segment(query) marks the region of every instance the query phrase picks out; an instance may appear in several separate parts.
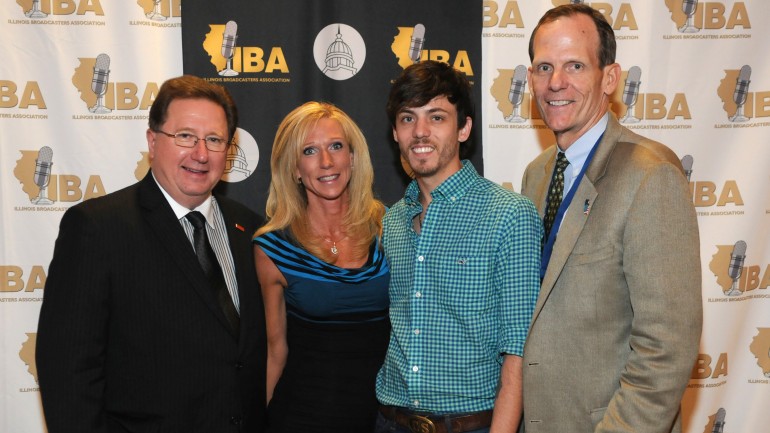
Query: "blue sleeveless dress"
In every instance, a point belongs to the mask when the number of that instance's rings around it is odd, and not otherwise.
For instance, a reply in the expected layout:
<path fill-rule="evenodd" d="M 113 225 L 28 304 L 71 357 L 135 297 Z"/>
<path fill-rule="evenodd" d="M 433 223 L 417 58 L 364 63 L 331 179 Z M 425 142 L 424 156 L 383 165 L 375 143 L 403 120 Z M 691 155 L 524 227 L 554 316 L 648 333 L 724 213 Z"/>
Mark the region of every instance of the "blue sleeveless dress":
<path fill-rule="evenodd" d="M 287 361 L 268 408 L 268 433 L 368 432 L 373 430 L 378 404 L 375 394 L 375 377 L 384 359 L 389 339 L 388 298 L 389 268 L 377 241 L 371 245 L 367 263 L 359 269 L 343 269 L 322 261 L 299 246 L 285 230 L 263 234 L 253 240 L 271 258 L 288 282 L 284 294 L 287 310 L 287 339 L 289 351 Z"/>

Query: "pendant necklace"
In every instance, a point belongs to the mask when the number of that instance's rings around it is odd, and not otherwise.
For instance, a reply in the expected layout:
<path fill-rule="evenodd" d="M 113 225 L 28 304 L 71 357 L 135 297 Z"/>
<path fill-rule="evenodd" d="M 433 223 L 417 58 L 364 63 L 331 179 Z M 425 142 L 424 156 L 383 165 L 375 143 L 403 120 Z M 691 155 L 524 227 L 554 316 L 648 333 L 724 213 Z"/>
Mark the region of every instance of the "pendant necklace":
<path fill-rule="evenodd" d="M 332 236 L 327 237 L 322 235 L 319 236 L 327 243 L 331 244 L 329 251 L 335 256 L 339 255 L 339 250 L 337 246 L 337 240 L 334 240 Z M 346 239 L 347 239 L 347 235 L 343 232 L 336 231 L 337 235 L 343 235 L 339 240 L 341 242 Z M 327 231 L 331 234 L 334 230 Z"/>
<path fill-rule="evenodd" d="M 330 238 L 323 237 L 325 238 L 323 239 L 327 242 L 332 244 L 330 251 L 334 256 L 338 255 L 339 251 L 336 245 L 336 241 Z M 346 238 L 347 237 L 343 237 L 341 240 Z"/>

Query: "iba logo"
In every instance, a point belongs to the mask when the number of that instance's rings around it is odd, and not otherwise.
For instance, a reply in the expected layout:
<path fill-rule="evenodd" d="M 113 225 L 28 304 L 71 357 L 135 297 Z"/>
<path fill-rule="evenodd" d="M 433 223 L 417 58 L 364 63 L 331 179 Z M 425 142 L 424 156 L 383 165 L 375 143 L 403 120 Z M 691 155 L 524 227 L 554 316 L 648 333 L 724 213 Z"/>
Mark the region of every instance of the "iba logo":
<path fill-rule="evenodd" d="M 696 383 L 688 385 L 688 388 L 708 388 L 721 386 L 725 384 L 728 374 L 728 353 L 713 354 L 699 353 L 692 370 L 691 379 L 696 380 L 719 380 L 718 382 Z"/>
<path fill-rule="evenodd" d="M 747 242 L 740 240 L 733 245 L 716 245 L 717 250 L 709 264 L 709 268 L 713 274 L 725 298 L 709 298 L 708 302 L 718 302 L 739 301 L 756 298 L 770 298 L 770 294 L 755 292 L 746 296 L 740 296 L 757 289 L 764 290 L 770 285 L 770 264 L 763 270 L 760 265 L 746 265 L 747 252 Z"/>
<path fill-rule="evenodd" d="M 646 93 L 640 92 L 642 82 L 642 68 L 633 65 L 629 70 L 621 72 L 621 81 L 623 85 L 618 87 L 611 97 L 611 109 L 628 128 L 633 129 L 689 129 L 693 126 L 688 124 L 665 122 L 672 121 L 691 120 L 692 117 L 686 95 L 682 93 L 675 93 L 671 95 L 650 92 Z M 651 121 L 662 121 L 657 123 L 644 125 L 634 125 L 644 120 Z"/>
<path fill-rule="evenodd" d="M 226 162 L 224 173 L 221 180 L 230 183 L 236 183 L 247 179 L 257 168 L 259 161 L 259 150 L 257 142 L 249 132 L 241 128 L 237 128 L 235 138 L 235 143 L 229 147 Z M 141 180 L 148 172 L 150 168 L 149 156 L 148 152 L 141 152 L 141 157 L 137 163 L 134 173 L 137 180 Z"/>
<path fill-rule="evenodd" d="M 449 51 L 440 49 L 427 49 L 423 46 L 426 39 L 426 27 L 421 24 L 417 24 L 413 27 L 398 27 L 398 34 L 394 36 L 393 42 L 391 45 L 391 50 L 396 57 L 400 67 L 405 68 L 418 61 L 428 60 L 432 60 L 450 64 L 459 71 L 465 73 L 472 85 L 473 83 L 472 78 L 474 74 L 468 54 L 466 50 L 458 50 L 453 56 Z"/>
<path fill-rule="evenodd" d="M 727 70 L 717 89 L 717 94 L 722 102 L 722 108 L 725 113 L 725 117 L 730 123 L 715 124 L 715 128 L 738 128 L 770 126 L 770 91 L 749 91 L 751 87 L 752 69 L 750 65 L 744 65 L 739 69 Z"/>
<path fill-rule="evenodd" d="M 64 211 L 68 207 L 51 207 L 55 202 L 72 203 L 105 195 L 105 188 L 99 175 L 90 175 L 84 187 L 82 179 L 78 176 L 71 174 L 54 174 L 52 168 L 54 164 L 54 152 L 49 146 L 42 146 L 39 151 L 21 150 L 22 157 L 17 161 L 13 171 L 15 177 L 21 185 L 24 192 L 33 206 L 15 206 L 16 211 L 44 211 L 59 210 Z"/>
<path fill-rule="evenodd" d="M 170 18 L 181 18 L 181 0 L 137 0 L 137 4 L 142 10 L 145 17 L 149 20 L 154 21 L 153 25 L 159 23 L 166 21 Z M 180 23 L 175 23 L 168 26 L 170 27 L 176 27 L 180 26 Z M 137 22 L 131 22 L 135 25 L 140 24 Z"/>
<path fill-rule="evenodd" d="M 19 83 L 9 80 L 0 80 L 0 110 L 0 118 L 16 118 L 45 119 L 49 118 L 47 114 L 31 114 L 30 111 L 33 107 L 38 110 L 46 110 L 47 108 L 44 96 L 37 81 L 19 82 Z M 12 112 L 5 112 L 7 110 Z"/>
<path fill-rule="evenodd" d="M 509 1 L 499 0 L 495 1 L 483 0 L 482 23 L 482 27 L 486 30 L 482 32 L 482 37 L 504 38 L 513 39 L 524 39 L 528 36 L 526 32 L 516 30 L 523 30 L 525 26 L 519 6 L 518 1 L 508 0 Z"/>
<path fill-rule="evenodd" d="M 693 180 L 692 175 L 694 171 L 695 161 L 691 155 L 686 155 L 680 160 L 689 184 L 689 190 L 695 207 L 709 207 L 713 206 L 724 207 L 729 204 L 735 207 L 740 207 L 744 206 L 744 201 L 736 180 L 728 180 L 720 185 L 712 181 L 704 180 Z M 745 211 L 734 209 L 733 210 L 697 211 L 698 216 L 714 216 L 743 215 Z"/>
<path fill-rule="evenodd" d="M 482 27 L 487 28 L 495 27 L 502 28 L 507 28 L 512 26 L 519 29 L 524 27 L 522 16 L 519 8 L 518 1 L 509 0 L 507 1 L 498 0 L 494 1 L 490 0 L 485 0 L 483 3 L 483 13 L 482 11 L 483 22 Z"/>
<path fill-rule="evenodd" d="M 36 383 L 38 382 L 38 375 L 35 361 L 36 333 L 26 333 L 27 339 L 22 345 L 21 349 L 19 352 L 19 357 L 24 364 L 26 365 L 28 373 L 33 377 Z M 39 388 L 21 388 L 19 392 L 24 392 L 39 391 Z"/>
<path fill-rule="evenodd" d="M 761 370 L 762 375 L 766 378 L 770 378 L 770 328 L 757 328 L 758 333 L 753 339 L 749 348 L 751 352 L 757 360 L 757 365 Z M 762 380 L 749 380 L 750 383 L 761 383 L 766 384 L 770 383 L 767 379 Z"/>
<path fill-rule="evenodd" d="M 721 408 L 714 414 L 709 416 L 707 424 L 704 428 L 703 432 L 719 433 L 723 433 L 725 424 L 726 412 L 725 408 Z"/>
<path fill-rule="evenodd" d="M 505 122 L 512 123 L 521 125 L 509 125 L 516 127 L 527 128 L 534 127 L 527 122 L 527 119 L 541 119 L 538 110 L 534 104 L 534 100 L 526 90 L 527 80 L 527 66 L 520 64 L 514 69 L 498 69 L 498 76 L 494 79 L 490 89 L 490 93 L 497 103 L 497 108 Z"/>
<path fill-rule="evenodd" d="M 33 295 L 42 294 L 47 278 L 45 268 L 41 265 L 34 265 L 27 269 L 27 275 L 25 275 L 25 269 L 20 266 L 14 265 L 0 265 L 0 294 L 13 293 L 21 295 Z M 21 297 L 4 297 L 0 298 L 0 302 L 38 302 L 42 301 L 42 296 L 23 296 Z"/>
<path fill-rule="evenodd" d="M 107 114 L 117 111 L 142 110 L 146 112 L 154 100 L 159 90 L 158 84 L 153 82 L 147 82 L 141 90 L 136 83 L 128 82 L 110 81 L 111 67 L 111 60 L 109 55 L 102 53 L 95 58 L 78 58 L 80 64 L 75 69 L 71 82 L 80 94 L 80 98 L 84 104 L 84 110 L 96 114 Z M 148 118 L 147 114 L 138 114 L 136 115 L 113 115 L 109 116 L 73 115 L 72 119 L 79 120 L 109 119 L 116 120 L 128 120 L 137 119 L 144 120 Z"/>
<path fill-rule="evenodd" d="M 572 3 L 576 3 L 587 4 L 604 15 L 608 22 L 616 32 L 623 29 L 634 30 L 638 30 L 637 22 L 631 4 L 623 2 L 619 4 L 616 11 L 611 3 L 607 2 L 588 2 L 581 0 L 551 0 L 554 6 Z M 638 36 L 622 36 L 616 35 L 616 39 L 638 39 Z"/>
<path fill-rule="evenodd" d="M 100 0 L 16 0 L 16 2 L 22 9 L 25 17 L 33 19 L 36 23 L 40 23 L 42 19 L 60 16 L 72 16 L 70 15 L 85 16 L 91 15 L 98 16 L 104 16 L 104 12 Z M 14 24 L 28 24 L 31 22 L 19 22 L 16 20 L 12 20 Z M 78 25 L 86 23 L 81 21 L 77 21 Z M 53 24 L 54 20 L 49 22 Z"/>
<path fill-rule="evenodd" d="M 268 53 L 262 46 L 238 46 L 238 24 L 234 21 L 230 21 L 225 24 L 209 24 L 210 31 L 205 36 L 202 47 L 210 58 L 210 62 L 216 70 L 218 75 L 226 78 L 208 78 L 209 81 L 220 82 L 238 81 L 243 82 L 290 83 L 290 78 L 284 76 L 266 77 L 236 77 L 243 73 L 284 74 L 289 74 L 289 68 L 281 47 L 271 47 Z"/>
<path fill-rule="evenodd" d="M 666 35 L 663 39 L 688 39 L 711 38 L 707 35 L 697 35 L 703 30 L 732 30 L 739 28 L 746 30 L 751 29 L 750 19 L 744 2 L 737 1 L 732 3 L 691 0 L 664 0 L 670 13 L 671 19 L 680 35 Z M 735 38 L 736 34 L 724 34 L 719 37 L 728 38 Z M 750 38 L 751 34 L 738 36 Z"/>

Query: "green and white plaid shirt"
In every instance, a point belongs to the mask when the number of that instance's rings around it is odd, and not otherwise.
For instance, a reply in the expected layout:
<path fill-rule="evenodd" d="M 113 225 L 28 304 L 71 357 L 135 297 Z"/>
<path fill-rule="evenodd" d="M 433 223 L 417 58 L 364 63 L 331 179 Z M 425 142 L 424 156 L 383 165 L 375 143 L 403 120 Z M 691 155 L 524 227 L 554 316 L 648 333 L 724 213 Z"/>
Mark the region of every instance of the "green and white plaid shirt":
<path fill-rule="evenodd" d="M 413 218 L 423 210 L 418 198 L 419 190 L 415 180 L 407 187 L 405 197 L 389 209 L 384 219 L 383 247 L 392 272 L 389 289 L 392 330 L 386 360 L 377 377 L 377 398 L 383 404 L 405 407 L 413 410 L 440 413 L 474 412 L 491 409 L 494 404 L 504 354 L 522 355 L 524 343 L 539 288 L 540 244 L 543 226 L 534 205 L 527 198 L 507 190 L 480 176 L 470 162 L 463 160 L 463 168 L 435 189 L 419 236 L 413 229 Z"/>

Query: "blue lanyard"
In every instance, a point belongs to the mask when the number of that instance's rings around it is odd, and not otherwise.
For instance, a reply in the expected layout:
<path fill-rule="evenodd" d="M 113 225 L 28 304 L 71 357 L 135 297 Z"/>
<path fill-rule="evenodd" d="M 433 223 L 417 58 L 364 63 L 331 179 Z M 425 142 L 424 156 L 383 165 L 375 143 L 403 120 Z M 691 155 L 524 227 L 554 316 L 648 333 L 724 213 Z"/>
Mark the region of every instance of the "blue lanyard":
<path fill-rule="evenodd" d="M 590 162 L 591 162 L 599 143 L 603 136 L 603 132 L 592 148 L 587 157 L 579 174 L 574 180 L 570 189 L 567 194 L 563 199 L 557 211 L 553 225 L 548 238 L 543 248 L 540 271 L 540 278 L 543 279 L 552 254 L 555 241 L 558 232 L 564 215 L 569 206 Z"/>

